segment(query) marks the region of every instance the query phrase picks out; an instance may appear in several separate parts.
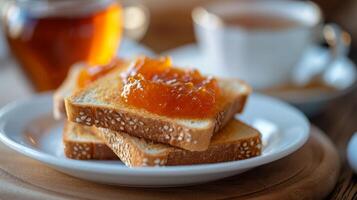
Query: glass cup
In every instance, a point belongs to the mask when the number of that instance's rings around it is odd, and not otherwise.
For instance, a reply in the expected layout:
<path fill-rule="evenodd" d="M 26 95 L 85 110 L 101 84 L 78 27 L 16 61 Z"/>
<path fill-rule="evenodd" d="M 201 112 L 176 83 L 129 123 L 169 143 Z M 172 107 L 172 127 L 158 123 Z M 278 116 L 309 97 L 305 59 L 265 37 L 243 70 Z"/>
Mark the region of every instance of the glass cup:
<path fill-rule="evenodd" d="M 62 82 L 66 76 L 69 69 L 74 63 L 83 62 L 92 65 L 98 65 L 107 63 L 115 56 L 122 37 L 123 25 L 128 23 L 123 21 L 123 10 L 118 1 L 112 0 L 63 0 L 59 1 L 53 0 L 18 0 L 14 1 L 9 1 L 3 8 L 2 16 L 3 28 L 12 54 L 17 60 L 25 73 L 37 91 L 43 91 L 57 88 Z"/>

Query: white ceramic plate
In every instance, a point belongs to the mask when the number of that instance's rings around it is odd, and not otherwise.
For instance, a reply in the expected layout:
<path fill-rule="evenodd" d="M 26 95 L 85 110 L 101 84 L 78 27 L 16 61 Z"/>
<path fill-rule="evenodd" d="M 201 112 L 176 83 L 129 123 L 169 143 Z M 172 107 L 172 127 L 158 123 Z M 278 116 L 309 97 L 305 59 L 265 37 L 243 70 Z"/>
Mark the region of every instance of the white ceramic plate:
<path fill-rule="evenodd" d="M 275 92 L 272 96 L 279 98 L 288 102 L 300 109 L 306 114 L 311 116 L 320 112 L 324 106 L 332 100 L 343 95 L 356 86 L 357 76 L 357 72 L 355 64 L 351 60 L 346 57 L 341 57 L 329 68 L 324 75 L 325 81 L 330 85 L 340 89 L 334 92 L 324 93 L 312 92 L 308 90 L 294 91 Z M 222 75 L 219 67 L 215 68 L 211 66 L 208 60 L 201 53 L 197 45 L 193 44 L 190 44 L 164 52 L 163 55 L 169 55 L 173 58 L 174 64 L 180 66 L 197 68 L 202 72 L 217 75 Z M 296 76 L 304 77 L 322 70 L 327 66 L 325 64 L 328 60 L 328 51 L 322 47 L 316 46 L 312 46 L 306 50 L 302 58 L 296 67 L 294 74 Z"/>
<path fill-rule="evenodd" d="M 79 178 L 103 183 L 119 185 L 150 187 L 162 187 L 194 184 L 211 181 L 238 174 L 258 166 L 268 163 L 286 156 L 301 147 L 306 141 L 309 135 L 309 122 L 303 114 L 294 108 L 284 103 L 264 95 L 254 94 L 250 97 L 244 113 L 240 118 L 244 121 L 258 128 L 263 133 L 263 152 L 261 156 L 245 160 L 212 164 L 166 167 L 160 167 L 128 168 L 119 161 L 81 161 L 68 159 L 64 157 L 61 135 L 63 123 L 54 121 L 51 114 L 52 108 L 52 94 L 41 94 L 30 99 L 12 103 L 4 107 L 0 112 L 0 139 L 7 145 L 20 153 L 44 163 L 62 172 Z"/>

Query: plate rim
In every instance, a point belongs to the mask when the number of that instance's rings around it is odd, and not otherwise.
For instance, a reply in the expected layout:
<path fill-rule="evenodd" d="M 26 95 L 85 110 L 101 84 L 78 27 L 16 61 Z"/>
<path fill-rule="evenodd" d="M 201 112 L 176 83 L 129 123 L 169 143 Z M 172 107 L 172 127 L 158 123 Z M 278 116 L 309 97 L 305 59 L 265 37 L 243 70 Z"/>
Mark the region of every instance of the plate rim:
<path fill-rule="evenodd" d="M 4 130 L 4 124 L 6 124 L 6 117 L 8 113 L 15 112 L 14 109 L 22 105 L 30 103 L 33 101 L 44 101 L 49 98 L 52 99 L 52 93 L 47 92 L 10 103 L 0 109 L 0 140 L 7 146 L 21 154 L 33 159 L 37 160 L 45 164 L 50 165 L 58 169 L 58 167 L 79 171 L 92 172 L 99 174 L 109 174 L 137 176 L 156 176 L 158 177 L 167 176 L 165 177 L 183 175 L 199 175 L 213 173 L 220 173 L 233 171 L 247 169 L 263 165 L 280 159 L 294 152 L 303 146 L 309 137 L 310 133 L 310 123 L 304 114 L 297 109 L 278 99 L 261 94 L 254 93 L 252 94 L 253 98 L 264 98 L 274 102 L 290 110 L 304 121 L 303 130 L 301 134 L 302 136 L 300 140 L 283 148 L 278 152 L 261 157 L 260 156 L 244 160 L 207 164 L 180 166 L 154 167 L 141 167 L 134 168 L 113 166 L 112 164 L 98 163 L 87 161 L 73 160 L 71 159 L 58 157 L 23 145 L 8 137 Z M 84 162 L 89 162 L 89 164 L 84 164 Z"/>

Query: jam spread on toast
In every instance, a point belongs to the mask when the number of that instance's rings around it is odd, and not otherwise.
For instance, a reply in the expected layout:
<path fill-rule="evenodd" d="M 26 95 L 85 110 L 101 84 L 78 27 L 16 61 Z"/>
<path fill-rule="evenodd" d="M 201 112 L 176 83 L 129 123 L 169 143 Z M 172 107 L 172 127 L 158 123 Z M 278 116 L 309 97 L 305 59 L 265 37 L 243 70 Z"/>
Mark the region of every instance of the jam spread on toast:
<path fill-rule="evenodd" d="M 77 80 L 77 87 L 79 88 L 83 88 L 87 86 L 89 84 L 93 82 L 103 76 L 107 74 L 115 68 L 123 65 L 124 64 L 124 60 L 117 58 L 115 59 L 114 59 L 109 63 L 105 65 L 90 66 L 82 68 L 79 73 Z"/>
<path fill-rule="evenodd" d="M 202 76 L 197 70 L 187 70 L 176 68 L 172 66 L 171 59 L 166 57 L 158 59 L 153 59 L 146 57 L 139 57 L 128 70 L 122 74 L 123 82 L 121 97 L 125 102 L 132 106 L 142 108 L 153 113 L 170 117 L 189 118 L 201 118 L 213 115 L 215 110 L 215 104 L 220 94 L 220 92 L 216 78 Z"/>

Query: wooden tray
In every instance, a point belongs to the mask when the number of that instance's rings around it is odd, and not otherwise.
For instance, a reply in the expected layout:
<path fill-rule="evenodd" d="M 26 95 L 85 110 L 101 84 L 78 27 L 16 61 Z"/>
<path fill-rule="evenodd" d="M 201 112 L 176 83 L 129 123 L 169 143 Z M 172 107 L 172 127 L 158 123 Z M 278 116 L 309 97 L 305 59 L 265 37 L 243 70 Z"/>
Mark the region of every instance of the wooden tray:
<path fill-rule="evenodd" d="M 340 170 L 338 154 L 328 138 L 316 128 L 312 126 L 312 131 L 311 136 L 307 143 L 301 149 L 289 156 L 272 163 L 257 168 L 240 175 L 222 180 L 201 185 L 187 187 L 151 189 L 119 187 L 104 185 L 80 180 L 58 172 L 36 161 L 23 156 L 0 144 L 0 199 L 47 199 L 155 199 L 245 199 L 319 199 L 325 197 L 333 188 L 336 182 Z"/>

